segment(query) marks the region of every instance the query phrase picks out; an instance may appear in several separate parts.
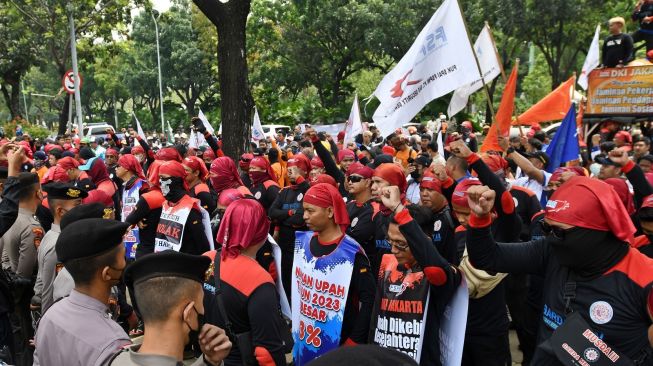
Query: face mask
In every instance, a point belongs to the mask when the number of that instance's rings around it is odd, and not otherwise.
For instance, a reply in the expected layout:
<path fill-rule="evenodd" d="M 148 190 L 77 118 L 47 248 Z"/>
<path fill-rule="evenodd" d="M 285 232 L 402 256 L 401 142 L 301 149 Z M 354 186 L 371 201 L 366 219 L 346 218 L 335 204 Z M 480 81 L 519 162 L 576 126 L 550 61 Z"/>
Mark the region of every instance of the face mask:
<path fill-rule="evenodd" d="M 170 178 L 166 179 L 160 179 L 160 183 L 161 191 L 164 196 L 167 196 L 170 192 L 170 187 L 172 183 L 172 179 Z"/>
<path fill-rule="evenodd" d="M 596 261 L 600 257 L 605 256 L 605 253 L 599 250 L 599 245 L 606 241 L 607 232 L 576 227 L 576 228 L 565 231 L 565 236 L 561 239 L 552 234 L 547 236 L 548 243 L 551 245 L 554 254 L 562 266 L 568 267 L 574 269 L 585 269 L 592 266 L 592 263 Z"/>
<path fill-rule="evenodd" d="M 187 323 L 186 324 L 189 328 L 190 329 L 189 334 L 189 344 L 197 344 L 198 342 L 199 335 L 205 323 L 205 321 L 204 314 L 200 314 L 194 306 L 193 308 L 197 315 L 197 320 L 198 326 L 196 330 L 194 329 Z"/>
<path fill-rule="evenodd" d="M 418 180 L 419 179 L 421 175 L 419 171 L 415 170 L 414 172 L 410 173 L 410 175 L 414 180 Z"/>
<path fill-rule="evenodd" d="M 256 171 L 254 172 L 249 172 L 250 179 L 251 179 L 253 184 L 258 184 L 262 183 L 267 180 L 268 176 L 267 172 L 264 172 Z"/>

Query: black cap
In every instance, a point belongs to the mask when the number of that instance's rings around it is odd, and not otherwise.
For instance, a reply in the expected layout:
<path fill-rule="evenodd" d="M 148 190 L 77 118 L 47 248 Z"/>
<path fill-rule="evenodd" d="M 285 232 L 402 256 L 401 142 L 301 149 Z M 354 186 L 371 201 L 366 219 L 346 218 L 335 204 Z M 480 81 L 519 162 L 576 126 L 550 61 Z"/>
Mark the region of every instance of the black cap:
<path fill-rule="evenodd" d="M 88 160 L 96 156 L 92 149 L 91 149 L 88 147 L 82 147 L 79 151 L 79 156 L 81 159 Z"/>
<path fill-rule="evenodd" d="M 56 243 L 55 248 L 58 260 L 64 263 L 69 260 L 96 256 L 105 253 L 119 245 L 123 245 L 123 238 L 127 231 L 130 225 L 119 221 L 94 218 L 88 218 L 73 222 L 62 229 Z"/>
<path fill-rule="evenodd" d="M 527 158 L 535 158 L 541 161 L 545 166 L 549 164 L 550 159 L 549 157 L 545 152 L 541 151 L 536 151 L 534 152 L 525 154 Z"/>
<path fill-rule="evenodd" d="M 431 165 L 432 161 L 432 159 L 426 154 L 421 154 L 415 159 L 415 163 L 422 166 L 426 166 L 427 167 Z"/>
<path fill-rule="evenodd" d="M 181 277 L 202 283 L 205 281 L 205 273 L 212 261 L 206 256 L 182 253 L 171 250 L 155 253 L 143 256 L 128 267 L 124 274 L 125 283 L 130 287 L 140 282 L 159 277 Z"/>
<path fill-rule="evenodd" d="M 62 218 L 60 223 L 60 227 L 62 230 L 71 224 L 77 221 L 90 218 L 96 218 L 100 219 L 107 218 L 105 215 L 105 206 L 100 203 L 92 203 L 90 204 L 83 204 L 75 207 L 66 213 Z"/>
<path fill-rule="evenodd" d="M 610 159 L 608 157 L 602 156 L 596 156 L 594 160 L 597 163 L 602 165 L 621 166 Z"/>
<path fill-rule="evenodd" d="M 372 164 L 373 169 L 375 169 L 380 165 L 384 163 L 393 163 L 393 157 L 389 155 L 386 154 L 376 155 Z"/>
<path fill-rule="evenodd" d="M 43 190 L 47 193 L 49 198 L 65 200 L 82 199 L 87 197 L 88 193 L 84 190 L 73 185 L 68 183 L 58 182 L 53 182 L 42 186 Z"/>

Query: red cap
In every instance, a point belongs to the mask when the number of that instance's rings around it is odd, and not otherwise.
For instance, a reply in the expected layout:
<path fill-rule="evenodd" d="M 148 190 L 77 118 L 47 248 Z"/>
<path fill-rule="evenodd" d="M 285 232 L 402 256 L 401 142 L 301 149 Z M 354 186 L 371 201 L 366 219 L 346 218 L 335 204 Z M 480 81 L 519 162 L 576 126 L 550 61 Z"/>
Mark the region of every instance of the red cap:
<path fill-rule="evenodd" d="M 374 173 L 374 177 L 378 177 L 388 182 L 390 185 L 399 187 L 401 193 L 405 193 L 407 188 L 407 182 L 405 174 L 403 169 L 395 164 L 389 163 L 385 163 L 380 165 L 376 168 Z"/>
<path fill-rule="evenodd" d="M 300 169 L 304 172 L 304 176 L 309 173 L 311 169 L 311 165 L 310 162 L 307 157 L 302 154 L 298 154 L 289 159 L 287 165 L 288 168 L 292 167 L 296 167 Z"/>
<path fill-rule="evenodd" d="M 347 158 L 355 159 L 355 153 L 351 150 L 347 149 L 343 149 L 338 151 L 337 159 L 339 164 L 342 160 L 343 160 Z"/>
<path fill-rule="evenodd" d="M 63 158 L 58 160 L 57 165 L 64 169 L 66 171 L 70 169 L 78 168 L 80 164 L 78 161 L 71 157 L 65 157 Z"/>
<path fill-rule="evenodd" d="M 311 161 L 311 166 L 314 168 L 324 168 L 324 165 L 320 158 L 318 156 L 314 156 L 312 160 Z"/>

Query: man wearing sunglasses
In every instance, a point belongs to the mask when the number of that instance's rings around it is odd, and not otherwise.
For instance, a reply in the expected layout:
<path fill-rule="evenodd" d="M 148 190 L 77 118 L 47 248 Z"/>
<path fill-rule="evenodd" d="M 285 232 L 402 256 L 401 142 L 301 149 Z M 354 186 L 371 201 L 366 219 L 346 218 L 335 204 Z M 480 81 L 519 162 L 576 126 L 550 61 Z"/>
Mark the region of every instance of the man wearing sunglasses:
<path fill-rule="evenodd" d="M 618 195 L 606 184 L 598 180 L 585 177 L 573 177 L 555 191 L 548 202 L 542 230 L 547 238 L 523 243 L 496 243 L 489 229 L 490 213 L 496 196 L 495 192 L 484 186 L 471 187 L 468 192 L 471 213 L 467 242 L 470 258 L 475 266 L 484 270 L 511 273 L 526 273 L 544 276 L 543 309 L 538 332 L 539 343 L 531 364 L 541 365 L 550 364 L 575 365 L 577 361 L 572 355 L 582 357 L 585 362 L 595 362 L 607 357 L 612 365 L 618 360 L 624 364 L 649 365 L 653 360 L 653 322 L 653 261 L 631 246 L 635 229 Z"/>
<path fill-rule="evenodd" d="M 391 254 L 383 255 L 379 275 L 379 279 L 372 317 L 372 325 L 369 342 L 382 347 L 396 349 L 411 356 L 415 361 L 422 365 L 440 365 L 440 321 L 445 308 L 461 279 L 460 272 L 440 255 L 418 223 L 419 208 L 415 205 L 408 208 L 402 204 L 401 193 L 397 185 L 381 188 L 382 203 L 387 207 L 395 208 L 388 227 L 387 240 L 391 248 Z M 411 325 L 393 330 L 388 324 L 406 324 Z"/>
<path fill-rule="evenodd" d="M 353 199 L 347 203 L 347 209 L 351 222 L 346 233 L 357 241 L 362 247 L 369 258 L 374 258 L 376 251 L 374 218 L 379 211 L 379 204 L 371 200 L 371 179 L 374 173 L 374 170 L 355 161 L 349 168 L 346 175 L 348 192 Z"/>

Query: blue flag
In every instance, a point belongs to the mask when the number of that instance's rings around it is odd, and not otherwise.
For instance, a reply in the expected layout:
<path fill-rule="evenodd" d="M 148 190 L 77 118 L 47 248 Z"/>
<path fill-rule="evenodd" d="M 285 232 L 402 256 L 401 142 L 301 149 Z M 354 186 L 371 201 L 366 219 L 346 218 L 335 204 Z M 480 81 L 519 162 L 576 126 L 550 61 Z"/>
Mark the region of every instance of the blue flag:
<path fill-rule="evenodd" d="M 575 104 L 573 102 L 559 128 L 556 132 L 551 142 L 546 151 L 547 155 L 550 157 L 550 161 L 546 169 L 546 171 L 551 173 L 562 164 L 572 160 L 578 159 L 579 153 L 579 149 L 577 133 Z"/>

